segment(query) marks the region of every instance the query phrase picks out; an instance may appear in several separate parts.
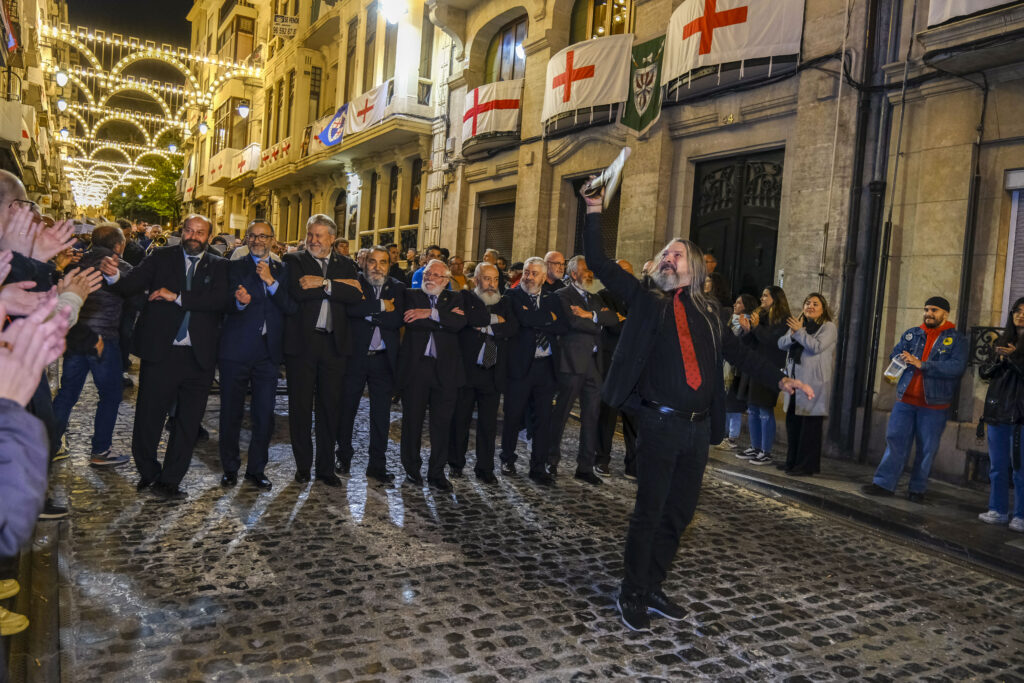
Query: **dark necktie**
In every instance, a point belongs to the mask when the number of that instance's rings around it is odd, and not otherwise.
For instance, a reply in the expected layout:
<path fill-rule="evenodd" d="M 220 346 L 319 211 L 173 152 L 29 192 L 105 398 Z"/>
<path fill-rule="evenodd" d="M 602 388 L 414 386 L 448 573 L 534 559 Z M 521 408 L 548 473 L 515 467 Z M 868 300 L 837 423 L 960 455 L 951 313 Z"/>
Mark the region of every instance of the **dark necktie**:
<path fill-rule="evenodd" d="M 545 332 L 538 328 L 535 334 L 535 341 L 536 347 L 546 351 L 550 347 L 550 342 Z M 540 310 L 540 295 L 529 295 L 533 304 L 533 305 L 536 310 Z"/>
<path fill-rule="evenodd" d="M 681 289 L 674 299 L 674 308 L 677 332 L 680 347 L 685 371 L 687 384 L 694 390 L 698 389 L 702 382 L 700 370 L 688 324 L 686 312 L 682 299 L 685 293 Z"/>
<path fill-rule="evenodd" d="M 482 367 L 486 369 L 494 367 L 497 361 L 497 355 L 498 347 L 492 336 L 485 333 L 483 343 L 483 352 L 481 362 Z"/>
<path fill-rule="evenodd" d="M 382 339 L 379 325 L 374 325 L 370 343 L 370 350 L 379 350 L 382 343 Z M 379 303 L 380 295 L 380 287 L 374 286 L 375 297 Z"/>
<path fill-rule="evenodd" d="M 329 332 L 333 331 L 333 327 L 331 319 L 331 314 L 329 301 L 325 298 L 322 303 L 316 326 L 317 329 Z M 323 278 L 327 278 L 329 259 L 316 259 L 321 266 Z"/>
<path fill-rule="evenodd" d="M 196 267 L 199 257 L 195 256 L 187 256 L 189 263 L 186 275 L 186 291 L 191 291 L 193 279 L 195 274 Z M 175 338 L 175 342 L 181 342 L 185 340 L 188 335 L 188 330 L 190 319 L 190 311 L 186 311 L 181 324 Z"/>

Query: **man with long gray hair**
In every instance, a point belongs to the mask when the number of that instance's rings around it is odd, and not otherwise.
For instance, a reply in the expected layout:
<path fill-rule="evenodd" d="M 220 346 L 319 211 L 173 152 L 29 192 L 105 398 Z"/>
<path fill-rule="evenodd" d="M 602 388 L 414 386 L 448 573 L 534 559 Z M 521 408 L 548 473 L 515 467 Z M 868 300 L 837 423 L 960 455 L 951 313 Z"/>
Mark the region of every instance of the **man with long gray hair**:
<path fill-rule="evenodd" d="M 630 308 L 602 391 L 605 402 L 634 414 L 638 431 L 637 494 L 625 545 L 625 574 L 617 600 L 623 623 L 632 630 L 650 629 L 650 611 L 675 621 L 684 618 L 686 612 L 661 590 L 678 547 L 679 538 L 694 515 L 710 444 L 720 442 L 724 435 L 725 401 L 723 358 L 756 380 L 792 393 L 798 389 L 813 397 L 811 387 L 790 378 L 742 346 L 734 335 L 723 329 L 716 304 L 703 297 L 702 286 L 706 273 L 701 250 L 690 241 L 675 238 L 658 254 L 650 274 L 654 286 L 648 290 L 604 253 L 601 237 L 603 189 L 591 196 L 583 195 L 587 208 L 584 230 L 584 251 L 588 263 L 602 283 Z"/>

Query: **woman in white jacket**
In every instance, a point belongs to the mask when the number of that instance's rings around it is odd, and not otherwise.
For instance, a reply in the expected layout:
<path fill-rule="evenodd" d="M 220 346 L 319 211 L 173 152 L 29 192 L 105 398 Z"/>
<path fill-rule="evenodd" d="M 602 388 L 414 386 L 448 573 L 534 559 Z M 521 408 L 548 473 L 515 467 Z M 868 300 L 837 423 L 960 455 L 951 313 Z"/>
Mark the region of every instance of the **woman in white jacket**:
<path fill-rule="evenodd" d="M 809 476 L 819 472 L 824 419 L 827 415 L 830 399 L 837 331 L 825 299 L 819 292 L 806 296 L 800 318 L 789 317 L 787 321 L 788 331 L 778 342 L 779 348 L 787 351 L 786 368 L 789 376 L 804 382 L 814 389 L 814 397 L 784 395 L 788 449 L 786 462 L 776 466 L 793 476 Z"/>

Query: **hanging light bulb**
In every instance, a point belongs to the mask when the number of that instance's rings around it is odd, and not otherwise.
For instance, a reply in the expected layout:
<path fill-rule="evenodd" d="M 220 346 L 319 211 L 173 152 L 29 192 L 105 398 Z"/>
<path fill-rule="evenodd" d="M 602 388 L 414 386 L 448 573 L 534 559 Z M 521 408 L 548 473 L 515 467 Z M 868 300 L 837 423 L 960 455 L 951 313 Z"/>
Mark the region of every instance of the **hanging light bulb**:
<path fill-rule="evenodd" d="M 172 142 L 168 146 L 169 151 L 172 153 L 176 152 L 178 148 L 176 144 Z"/>
<path fill-rule="evenodd" d="M 408 13 L 407 0 L 380 0 L 380 7 L 387 23 L 392 24 L 396 24 L 401 20 L 402 16 Z"/>
<path fill-rule="evenodd" d="M 198 129 L 200 134 L 206 134 L 209 130 L 208 126 L 205 121 L 203 121 L 199 123 Z"/>
<path fill-rule="evenodd" d="M 68 82 L 69 78 L 67 73 L 62 70 L 58 70 L 55 75 L 55 81 L 59 87 L 64 87 Z"/>
<path fill-rule="evenodd" d="M 121 194 L 122 197 L 126 197 L 126 192 L 124 191 L 122 191 Z"/>
<path fill-rule="evenodd" d="M 143 199 L 143 195 L 141 194 L 137 194 L 139 200 Z"/>
<path fill-rule="evenodd" d="M 67 101 L 62 98 L 58 99 L 56 104 L 59 111 L 63 112 L 67 109 L 68 105 Z"/>
<path fill-rule="evenodd" d="M 248 103 L 244 101 L 238 105 L 237 110 L 238 115 L 243 118 L 247 118 L 250 112 L 250 108 Z"/>
<path fill-rule="evenodd" d="M 67 139 L 70 135 L 69 130 L 65 127 L 60 130 L 60 134 L 62 138 Z"/>

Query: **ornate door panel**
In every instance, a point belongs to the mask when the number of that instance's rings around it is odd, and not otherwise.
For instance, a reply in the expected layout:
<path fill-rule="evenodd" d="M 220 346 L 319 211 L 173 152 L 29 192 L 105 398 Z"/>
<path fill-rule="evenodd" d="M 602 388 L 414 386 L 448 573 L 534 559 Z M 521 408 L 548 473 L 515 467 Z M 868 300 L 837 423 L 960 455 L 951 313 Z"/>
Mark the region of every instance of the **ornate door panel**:
<path fill-rule="evenodd" d="M 691 229 L 691 239 L 718 259 L 718 270 L 725 278 L 734 296 L 744 292 L 759 295 L 763 288 L 773 282 L 774 277 L 784 150 L 740 156 L 698 164 L 696 170 Z"/>

